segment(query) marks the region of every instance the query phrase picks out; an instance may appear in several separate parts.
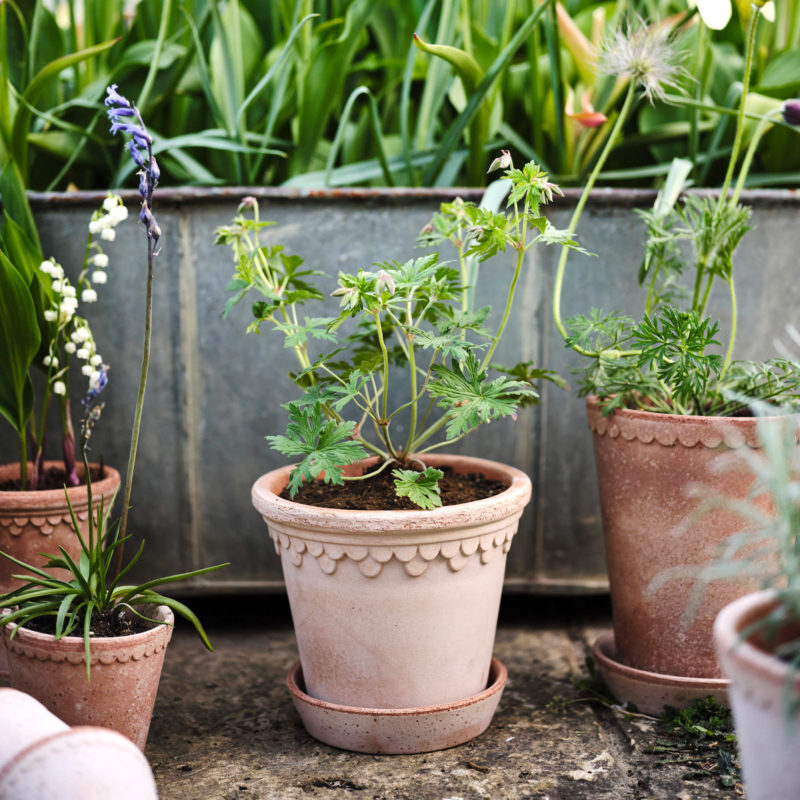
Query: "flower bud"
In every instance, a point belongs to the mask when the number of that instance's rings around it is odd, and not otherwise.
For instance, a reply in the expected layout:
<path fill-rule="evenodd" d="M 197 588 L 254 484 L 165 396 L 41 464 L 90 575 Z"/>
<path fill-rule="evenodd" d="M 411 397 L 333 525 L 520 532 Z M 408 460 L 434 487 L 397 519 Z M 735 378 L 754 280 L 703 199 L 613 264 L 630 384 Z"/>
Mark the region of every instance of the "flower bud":
<path fill-rule="evenodd" d="M 62 289 L 62 285 L 60 280 L 53 280 L 51 286 L 52 290 L 56 293 L 61 293 Z"/>
<path fill-rule="evenodd" d="M 783 119 L 788 124 L 794 126 L 800 125 L 800 99 L 791 99 L 784 102 L 782 110 Z"/>
<path fill-rule="evenodd" d="M 395 291 L 395 282 L 389 273 L 384 270 L 380 270 L 377 277 L 376 284 L 376 290 L 378 294 L 382 294 L 386 292 L 391 296 Z"/>
<path fill-rule="evenodd" d="M 67 341 L 64 345 L 64 350 L 69 354 L 75 354 L 77 347 L 75 343 L 71 341 Z"/>
<path fill-rule="evenodd" d="M 487 172 L 490 173 L 498 169 L 508 169 L 513 167 L 512 157 L 511 159 L 510 151 L 506 150 L 501 150 L 501 155 L 493 160 Z"/>

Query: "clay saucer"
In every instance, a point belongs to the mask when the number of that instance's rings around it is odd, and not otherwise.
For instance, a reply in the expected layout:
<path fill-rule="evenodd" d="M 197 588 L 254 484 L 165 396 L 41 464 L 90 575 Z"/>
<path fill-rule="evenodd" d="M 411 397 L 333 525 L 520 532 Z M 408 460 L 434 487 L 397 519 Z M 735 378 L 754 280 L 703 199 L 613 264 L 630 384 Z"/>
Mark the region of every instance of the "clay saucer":
<path fill-rule="evenodd" d="M 592 652 L 597 669 L 614 696 L 621 701 L 635 704 L 640 712 L 661 717 L 665 705 L 680 708 L 688 707 L 696 700 L 712 695 L 721 703 L 727 705 L 728 679 L 689 677 L 657 673 L 633 668 L 616 660 L 616 652 L 613 631 L 600 636 L 593 645 Z"/>
<path fill-rule="evenodd" d="M 467 742 L 484 732 L 491 722 L 507 679 L 507 669 L 497 658 L 492 658 L 488 686 L 484 691 L 465 699 L 441 705 L 415 708 L 391 709 L 359 708 L 321 701 L 306 694 L 300 662 L 295 663 L 288 673 L 287 684 L 297 710 L 307 731 L 315 738 L 327 744 L 346 750 L 376 754 L 411 754 L 445 749 Z"/>

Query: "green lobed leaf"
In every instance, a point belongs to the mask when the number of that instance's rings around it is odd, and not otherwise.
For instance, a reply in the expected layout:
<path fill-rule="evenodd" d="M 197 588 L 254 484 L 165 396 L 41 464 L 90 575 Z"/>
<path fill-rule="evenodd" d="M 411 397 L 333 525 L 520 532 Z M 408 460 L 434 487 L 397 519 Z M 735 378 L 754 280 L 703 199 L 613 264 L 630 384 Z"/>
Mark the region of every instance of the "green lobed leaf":
<path fill-rule="evenodd" d="M 424 509 L 431 509 L 442 505 L 438 481 L 443 477 L 444 473 L 439 469 L 428 467 L 422 472 L 408 469 L 396 469 L 391 472 L 394 478 L 396 494 L 400 497 L 407 497 L 415 504 Z"/>

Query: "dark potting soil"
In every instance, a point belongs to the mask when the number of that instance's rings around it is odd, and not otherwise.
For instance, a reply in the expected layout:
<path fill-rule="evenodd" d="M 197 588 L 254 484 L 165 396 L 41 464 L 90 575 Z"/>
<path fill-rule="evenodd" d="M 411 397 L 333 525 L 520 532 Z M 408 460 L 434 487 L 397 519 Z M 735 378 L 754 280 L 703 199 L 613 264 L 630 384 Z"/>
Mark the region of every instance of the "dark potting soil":
<path fill-rule="evenodd" d="M 67 482 L 67 476 L 64 468 L 52 467 L 44 472 L 43 479 L 36 489 L 29 488 L 30 491 L 40 491 L 58 489 L 63 489 Z M 0 482 L 0 491 L 20 491 L 20 483 L 18 478 L 14 479 L 8 479 Z M 98 466 L 91 469 L 91 476 L 92 482 L 96 482 L 100 480 L 104 477 L 104 468 Z M 84 485 L 82 481 L 80 485 Z"/>
<path fill-rule="evenodd" d="M 126 636 L 144 632 L 152 628 L 154 624 L 127 613 L 122 609 L 114 609 L 107 612 L 93 612 L 90 630 L 92 636 L 105 637 Z M 24 624 L 26 628 L 33 631 L 54 635 L 56 616 L 43 616 Z M 70 635 L 74 636 L 83 636 L 83 622 L 81 621 L 77 627 Z"/>
<path fill-rule="evenodd" d="M 375 476 L 357 481 L 345 481 L 343 485 L 326 484 L 320 480 L 304 483 L 292 499 L 287 488 L 281 493 L 281 497 L 295 502 L 313 506 L 355 510 L 421 510 L 407 498 L 396 496 L 391 467 Z M 456 473 L 449 467 L 440 467 L 445 474 L 439 482 L 442 504 L 448 506 L 483 499 L 498 494 L 508 488 L 503 482 L 486 478 L 479 474 L 470 473 L 464 474 Z"/>

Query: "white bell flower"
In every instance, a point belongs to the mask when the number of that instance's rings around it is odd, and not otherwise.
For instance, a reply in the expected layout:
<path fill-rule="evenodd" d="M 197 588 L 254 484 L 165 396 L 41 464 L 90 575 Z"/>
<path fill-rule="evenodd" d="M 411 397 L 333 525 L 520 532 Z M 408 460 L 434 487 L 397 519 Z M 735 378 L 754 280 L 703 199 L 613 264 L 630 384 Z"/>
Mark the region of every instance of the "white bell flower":
<path fill-rule="evenodd" d="M 101 239 L 108 241 L 114 241 L 116 237 L 116 231 L 112 228 L 104 228 L 101 233 Z"/>
<path fill-rule="evenodd" d="M 69 354 L 75 354 L 77 347 L 75 343 L 71 341 L 69 341 L 64 344 L 64 350 Z"/>
<path fill-rule="evenodd" d="M 53 392 L 57 395 L 63 396 L 66 395 L 66 386 L 64 382 L 60 381 L 55 381 L 53 384 Z"/>
<path fill-rule="evenodd" d="M 83 290 L 81 296 L 81 300 L 86 303 L 92 303 L 97 301 L 97 293 L 94 289 L 88 288 Z"/>
<path fill-rule="evenodd" d="M 92 258 L 92 262 L 96 267 L 100 268 L 104 268 L 108 266 L 109 260 L 107 255 L 103 253 L 96 253 Z"/>
<path fill-rule="evenodd" d="M 91 282 L 99 284 L 105 284 L 107 281 L 107 275 L 103 270 L 98 269 L 93 272 L 91 276 Z"/>

